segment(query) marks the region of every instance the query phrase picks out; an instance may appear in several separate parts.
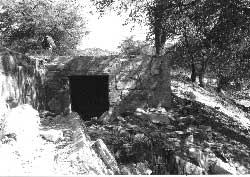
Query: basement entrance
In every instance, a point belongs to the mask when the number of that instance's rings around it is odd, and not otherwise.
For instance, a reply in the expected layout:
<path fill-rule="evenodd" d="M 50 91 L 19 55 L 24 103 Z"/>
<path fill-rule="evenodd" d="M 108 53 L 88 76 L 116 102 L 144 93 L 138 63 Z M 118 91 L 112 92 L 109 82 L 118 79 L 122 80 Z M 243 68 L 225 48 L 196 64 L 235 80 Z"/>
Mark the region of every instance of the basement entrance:
<path fill-rule="evenodd" d="M 93 76 L 69 76 L 70 84 L 71 106 L 72 111 L 79 113 L 84 120 L 90 120 L 91 117 L 98 117 L 102 115 L 102 113 L 103 113 L 109 109 L 109 88 L 108 75 L 104 75 L 100 76 L 93 75 Z"/>

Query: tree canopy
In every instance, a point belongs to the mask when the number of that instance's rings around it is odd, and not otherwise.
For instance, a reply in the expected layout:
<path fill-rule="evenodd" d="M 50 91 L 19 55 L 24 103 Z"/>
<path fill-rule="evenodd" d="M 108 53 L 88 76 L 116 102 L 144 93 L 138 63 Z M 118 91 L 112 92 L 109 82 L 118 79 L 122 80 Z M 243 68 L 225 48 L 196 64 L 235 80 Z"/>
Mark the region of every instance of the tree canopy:
<path fill-rule="evenodd" d="M 41 41 L 43 36 L 47 35 L 51 36 L 54 40 L 57 47 L 56 54 L 63 55 L 68 53 L 72 50 L 75 49 L 79 42 L 82 36 L 86 34 L 85 26 L 86 20 L 80 15 L 80 11 L 82 8 L 76 1 L 70 0 L 62 1 L 38 0 L 12 0 L 8 1 L 5 1 L 1 7 L 0 16 L 0 34 L 2 45 L 18 51 L 24 53 L 29 52 L 33 50 L 41 50 Z"/>
<path fill-rule="evenodd" d="M 193 66 L 198 63 L 202 64 L 203 73 L 208 70 L 218 76 L 222 75 L 236 78 L 241 77 L 246 77 L 250 76 L 248 69 L 250 65 L 249 58 L 250 31 L 249 27 L 250 19 L 250 2 L 246 0 L 229 0 L 225 1 L 217 0 L 154 0 L 126 0 L 122 1 L 108 0 L 92 0 L 100 13 L 103 14 L 109 7 L 119 13 L 128 13 L 127 22 L 132 21 L 138 23 L 142 23 L 150 27 L 149 36 L 153 38 L 156 51 L 156 55 L 164 53 L 164 45 L 167 39 L 178 36 L 180 40 L 177 48 L 184 48 L 177 51 L 182 51 L 181 62 L 186 66 Z"/>

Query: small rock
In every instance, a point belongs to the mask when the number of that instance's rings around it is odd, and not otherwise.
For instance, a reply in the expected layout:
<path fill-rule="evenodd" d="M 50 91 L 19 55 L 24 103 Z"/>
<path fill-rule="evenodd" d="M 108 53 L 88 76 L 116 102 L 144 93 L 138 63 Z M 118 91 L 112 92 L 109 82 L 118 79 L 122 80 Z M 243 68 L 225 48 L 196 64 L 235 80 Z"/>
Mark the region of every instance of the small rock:
<path fill-rule="evenodd" d="M 40 136 L 46 140 L 51 142 L 55 142 L 53 143 L 60 141 L 58 140 L 62 140 L 64 139 L 63 132 L 60 130 L 55 130 L 51 129 L 49 130 L 41 130 L 40 132 Z"/>
<path fill-rule="evenodd" d="M 128 122 L 127 127 L 131 129 L 135 129 L 140 128 L 136 125 L 133 125 L 129 123 Z"/>
<path fill-rule="evenodd" d="M 211 131 L 212 130 L 211 126 L 199 125 L 199 129 L 201 129 L 205 131 Z"/>
<path fill-rule="evenodd" d="M 137 108 L 135 112 L 136 113 L 141 113 L 146 114 L 146 112 L 141 108 Z"/>
<path fill-rule="evenodd" d="M 105 124 L 109 122 L 111 118 L 111 114 L 110 116 L 109 111 L 104 112 L 99 118 L 98 121 L 104 123 Z"/>
<path fill-rule="evenodd" d="M 121 129 L 123 130 L 120 130 L 119 134 L 120 132 L 120 134 L 125 136 L 129 134 L 128 133 L 125 129 Z"/>
<path fill-rule="evenodd" d="M 182 131 L 175 131 L 175 133 L 179 135 L 183 135 L 185 133 Z"/>
<path fill-rule="evenodd" d="M 117 116 L 117 119 L 122 122 L 126 122 L 126 121 L 123 117 L 119 116 Z"/>
<path fill-rule="evenodd" d="M 125 166 L 121 166 L 120 168 L 121 170 L 120 171 L 121 175 L 132 175 L 132 174 L 129 168 Z"/>
<path fill-rule="evenodd" d="M 177 125 L 180 127 L 186 126 L 185 125 L 185 123 L 183 122 L 181 122 Z"/>
<path fill-rule="evenodd" d="M 193 126 L 189 126 L 186 131 L 186 132 L 190 132 L 190 133 L 195 131 L 195 127 Z"/>
<path fill-rule="evenodd" d="M 45 117 L 43 118 L 50 116 L 54 117 L 56 114 L 49 111 L 43 111 L 39 113 L 40 118 L 41 117 Z"/>
<path fill-rule="evenodd" d="M 139 162 L 141 163 L 133 164 L 125 165 L 121 165 L 120 170 L 121 168 L 121 174 L 124 175 L 148 175 L 152 174 L 152 170 L 149 169 L 146 164 Z"/>
<path fill-rule="evenodd" d="M 167 116 L 161 114 L 157 114 L 153 113 L 154 114 L 149 115 L 149 117 L 153 123 L 168 124 L 170 123 L 170 121 Z"/>
<path fill-rule="evenodd" d="M 145 163 L 140 163 L 142 162 L 136 164 L 136 168 L 137 168 L 141 175 L 150 175 L 152 172 L 153 171 L 149 169 Z"/>
<path fill-rule="evenodd" d="M 173 165 L 177 165 L 178 167 L 178 171 L 177 173 L 181 175 L 202 175 L 204 171 L 203 169 L 198 166 L 195 165 L 185 160 L 178 156 L 175 156 L 175 163 L 177 164 L 170 164 Z"/>
<path fill-rule="evenodd" d="M 114 126 L 112 125 L 104 125 L 104 128 L 110 131 L 114 129 Z"/>
<path fill-rule="evenodd" d="M 97 121 L 98 118 L 97 117 L 93 117 L 92 116 L 91 121 Z"/>
<path fill-rule="evenodd" d="M 91 121 L 86 121 L 83 123 L 87 126 L 90 126 L 94 123 Z"/>
<path fill-rule="evenodd" d="M 145 135 L 143 134 L 136 134 L 134 137 L 134 141 L 139 141 L 145 138 Z"/>

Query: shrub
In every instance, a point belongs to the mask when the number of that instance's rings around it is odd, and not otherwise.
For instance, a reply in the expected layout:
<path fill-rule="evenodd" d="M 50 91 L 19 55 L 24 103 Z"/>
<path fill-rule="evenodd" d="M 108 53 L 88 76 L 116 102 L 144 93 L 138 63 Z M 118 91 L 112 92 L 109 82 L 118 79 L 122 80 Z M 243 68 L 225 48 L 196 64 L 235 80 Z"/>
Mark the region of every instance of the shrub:
<path fill-rule="evenodd" d="M 133 36 L 129 37 L 128 37 L 119 44 L 121 45 L 117 47 L 119 48 L 121 53 L 126 55 L 129 56 L 134 56 L 142 54 L 148 55 L 152 55 L 153 51 L 151 46 L 144 41 L 135 40 L 134 41 Z"/>

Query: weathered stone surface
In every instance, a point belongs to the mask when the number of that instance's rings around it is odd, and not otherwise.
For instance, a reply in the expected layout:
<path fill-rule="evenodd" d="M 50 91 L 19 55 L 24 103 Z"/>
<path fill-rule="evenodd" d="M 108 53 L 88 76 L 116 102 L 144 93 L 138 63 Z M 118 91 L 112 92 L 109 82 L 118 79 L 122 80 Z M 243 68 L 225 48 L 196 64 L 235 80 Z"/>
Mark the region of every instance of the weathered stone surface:
<path fill-rule="evenodd" d="M 44 108 L 45 98 L 43 87 L 44 75 L 44 69 L 37 67 L 37 63 L 35 59 L 32 59 L 22 54 L 13 51 L 3 47 L 0 47 L 0 86 L 1 84 L 0 91 L 0 95 L 2 99 L 7 100 L 11 98 L 16 101 L 18 105 L 27 103 L 33 105 L 35 108 L 42 109 Z"/>
<path fill-rule="evenodd" d="M 237 173 L 237 172 L 236 168 L 232 166 L 228 163 L 223 162 L 221 159 L 217 158 L 213 152 L 209 149 L 208 148 L 207 152 L 203 152 L 199 149 L 195 148 L 189 148 L 188 155 L 193 158 L 198 162 L 199 166 L 203 168 L 206 172 L 210 171 L 210 173 L 215 174 L 231 174 L 236 175 Z"/>
<path fill-rule="evenodd" d="M 53 143 L 60 141 L 58 140 L 62 140 L 64 139 L 63 132 L 62 130 L 56 130 L 50 129 L 48 130 L 40 130 L 40 136 L 44 138 L 44 139 L 48 141 L 55 142 Z"/>
<path fill-rule="evenodd" d="M 142 99 L 147 101 L 148 97 L 145 94 L 145 92 L 151 92 L 154 90 L 147 90 L 148 86 L 141 83 L 147 82 L 150 73 L 148 66 L 150 62 L 150 57 L 146 56 L 137 56 L 133 59 L 125 58 L 121 58 L 120 56 L 100 57 L 91 57 L 84 56 L 80 57 L 72 57 L 68 58 L 62 57 L 61 61 L 59 56 L 56 61 L 52 64 L 53 67 L 48 67 L 46 90 L 47 96 L 47 106 L 50 111 L 62 112 L 70 107 L 70 99 L 65 95 L 69 94 L 69 87 L 68 76 L 79 75 L 109 75 L 109 102 L 111 107 L 119 105 L 122 107 L 129 104 L 129 107 L 133 107 L 139 103 Z M 130 94 L 132 90 L 134 93 Z M 62 100 L 62 95 L 64 95 Z M 56 65 L 58 67 L 54 67 Z"/>
<path fill-rule="evenodd" d="M 117 84 L 117 88 L 118 90 L 122 90 L 135 89 L 136 85 L 136 80 L 128 79 L 130 80 L 124 81 L 118 81 Z"/>
<path fill-rule="evenodd" d="M 118 167 L 117 163 L 115 159 L 110 152 L 104 143 L 101 139 L 98 139 L 93 145 L 93 147 L 95 151 L 101 158 L 107 167 L 112 170 L 115 174 L 119 174 L 120 172 L 118 171 L 120 171 Z"/>
<path fill-rule="evenodd" d="M 70 129 L 73 133 L 72 141 L 66 147 L 62 149 L 58 149 L 54 157 L 56 165 L 56 170 L 58 174 L 65 175 L 77 175 L 71 172 L 76 170 L 78 175 L 112 175 L 115 173 L 110 169 L 108 169 L 101 158 L 99 158 L 97 153 L 93 150 L 92 145 L 93 143 L 88 136 L 84 131 L 80 117 L 78 114 L 73 112 L 64 118 L 66 122 L 64 123 L 60 122 L 65 125 L 70 126 Z"/>
<path fill-rule="evenodd" d="M 237 170 L 232 166 L 230 166 L 230 164 L 224 162 L 220 159 L 216 158 L 216 162 L 215 160 L 214 165 L 211 166 L 211 172 L 214 174 L 225 174 L 223 175 L 228 174 L 237 175 Z"/>
<path fill-rule="evenodd" d="M 169 124 L 170 122 L 167 116 L 166 115 L 158 114 L 152 113 L 154 114 L 150 114 L 149 117 L 153 123 L 156 123 Z"/>
<path fill-rule="evenodd" d="M 178 156 L 175 156 L 175 161 L 177 166 L 178 172 L 178 174 L 185 175 L 202 175 L 204 171 L 203 169 L 198 166 L 195 165 L 185 160 Z"/>
<path fill-rule="evenodd" d="M 155 89 L 150 100 L 150 104 L 148 105 L 155 107 L 162 107 L 167 108 L 165 109 L 171 108 L 171 97 L 170 78 L 170 72 L 169 68 L 171 56 L 169 53 L 168 55 L 162 56 L 158 58 L 157 57 L 156 65 L 157 67 L 160 66 L 160 78 L 157 82 Z M 151 85 L 154 85 L 155 82 L 159 76 L 158 72 L 153 72 L 153 75 L 151 79 Z M 152 61 L 153 63 L 151 64 L 154 64 L 154 60 Z"/>
<path fill-rule="evenodd" d="M 98 120 L 100 122 L 105 123 L 103 124 L 110 122 L 108 121 L 112 120 L 113 117 L 112 117 L 114 114 L 114 108 L 110 108 L 110 109 L 102 114 Z"/>
<path fill-rule="evenodd" d="M 33 143 L 31 142 L 36 139 L 39 135 L 39 128 L 40 122 L 39 113 L 29 105 L 25 104 L 26 105 L 21 105 L 17 107 L 12 109 L 8 114 L 5 119 L 6 125 L 5 130 L 5 134 L 12 134 L 12 133 L 16 134 L 17 140 L 17 141 L 29 143 Z"/>
<path fill-rule="evenodd" d="M 112 89 L 109 94 L 109 97 L 111 105 L 113 105 L 118 103 L 121 101 L 121 97 L 120 94 L 121 96 L 121 91 L 120 90 Z"/>
<path fill-rule="evenodd" d="M 153 172 L 143 163 L 137 163 L 137 164 L 121 165 L 121 174 L 124 175 L 149 175 Z"/>

